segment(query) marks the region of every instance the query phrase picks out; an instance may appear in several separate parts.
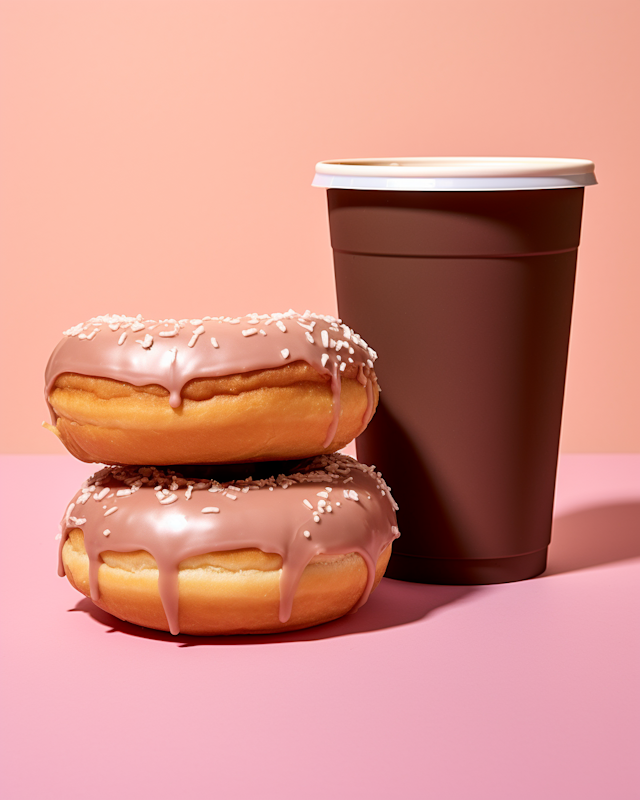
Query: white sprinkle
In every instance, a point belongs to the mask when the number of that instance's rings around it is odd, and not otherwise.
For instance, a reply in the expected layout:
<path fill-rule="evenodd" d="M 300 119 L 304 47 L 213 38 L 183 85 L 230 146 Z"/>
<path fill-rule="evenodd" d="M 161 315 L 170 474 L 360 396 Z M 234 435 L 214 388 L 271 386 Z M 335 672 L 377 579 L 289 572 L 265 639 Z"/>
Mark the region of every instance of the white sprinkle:
<path fill-rule="evenodd" d="M 53 538 L 57 541 L 58 541 L 62 538 L 62 534 L 60 533 L 59 533 Z"/>
<path fill-rule="evenodd" d="M 211 344 L 212 344 L 214 348 L 219 348 L 219 345 L 217 340 L 215 337 L 211 337 Z"/>
<path fill-rule="evenodd" d="M 222 495 L 226 497 L 226 498 L 234 501 L 237 499 L 236 495 L 226 493 Z"/>
<path fill-rule="evenodd" d="M 76 502 L 78 504 L 85 504 L 91 496 L 90 492 L 79 496 Z"/>
<path fill-rule="evenodd" d="M 310 509 L 313 509 L 313 505 L 312 504 L 309 500 L 305 499 L 302 501 L 305 506 Z"/>
<path fill-rule="evenodd" d="M 136 343 L 138 343 L 145 349 L 150 349 L 153 344 L 153 336 L 150 334 L 146 334 L 144 340 L 136 340 Z"/>
<path fill-rule="evenodd" d="M 111 532 L 110 529 L 104 529 L 103 531 L 103 535 L 107 537 L 109 536 Z"/>
<path fill-rule="evenodd" d="M 309 324 L 308 325 L 300 320 L 298 318 L 297 322 L 301 327 L 311 332 L 314 328 L 316 324 L 314 320 Z"/>
<path fill-rule="evenodd" d="M 287 332 L 287 329 L 285 324 L 280 320 L 276 320 L 276 326 L 283 332 Z"/>
<path fill-rule="evenodd" d="M 73 516 L 69 516 L 69 520 L 72 524 L 77 525 L 82 525 L 86 523 L 86 518 L 81 518 Z"/>
<path fill-rule="evenodd" d="M 328 333 L 324 328 L 321 332 L 321 337 L 322 345 L 326 348 L 330 347 L 329 346 L 329 338 Z"/>
<path fill-rule="evenodd" d="M 80 323 L 75 326 L 71 328 L 66 331 L 64 331 L 63 335 L 68 336 L 76 336 L 82 331 L 84 326 L 83 323 Z"/>
<path fill-rule="evenodd" d="M 201 319 L 191 319 L 189 321 L 191 325 L 197 326 L 201 325 L 202 321 Z"/>
<path fill-rule="evenodd" d="M 124 331 L 120 336 L 118 340 L 118 345 L 122 345 L 125 341 L 128 335 L 126 331 Z"/>
<path fill-rule="evenodd" d="M 259 334 L 266 336 L 266 334 L 267 336 L 266 331 L 262 330 L 264 329 L 259 329 Z"/>
<path fill-rule="evenodd" d="M 122 497 L 129 496 L 133 493 L 131 489 L 121 489 L 116 492 L 116 497 Z"/>
<path fill-rule="evenodd" d="M 189 347 L 193 347 L 197 342 L 199 337 L 205 331 L 204 326 L 200 325 L 192 332 L 192 336 L 188 344 Z"/>
<path fill-rule="evenodd" d="M 160 504 L 170 504 L 177 501 L 179 497 L 175 494 L 171 493 L 163 497 L 159 500 Z M 160 493 L 156 496 L 160 497 Z"/>
<path fill-rule="evenodd" d="M 105 517 L 109 516 L 114 513 L 118 510 L 118 506 L 114 506 L 107 510 L 104 515 Z"/>
<path fill-rule="evenodd" d="M 317 496 L 327 499 L 329 495 L 328 495 L 327 491 L 321 491 L 317 493 Z"/>
<path fill-rule="evenodd" d="M 144 329 L 145 325 L 141 322 L 140 321 L 136 321 L 132 323 L 131 327 L 131 331 L 133 332 L 137 332 Z"/>
<path fill-rule="evenodd" d="M 312 538 L 311 537 L 310 531 L 306 530 L 304 532 L 303 530 L 303 535 L 308 539 Z"/>
<path fill-rule="evenodd" d="M 320 523 L 320 517 L 318 514 L 314 514 L 313 518 L 315 523 Z"/>
<path fill-rule="evenodd" d="M 308 341 L 312 344 L 315 344 L 315 341 L 312 335 L 307 331 L 305 331 L 305 336 Z"/>
<path fill-rule="evenodd" d="M 289 357 L 290 353 L 290 351 L 286 348 L 281 350 L 281 356 L 285 359 L 287 359 Z"/>
<path fill-rule="evenodd" d="M 325 353 L 321 356 L 321 361 L 322 367 L 325 367 L 329 360 L 329 354 Z"/>
<path fill-rule="evenodd" d="M 248 329 L 243 329 L 242 331 L 242 335 L 246 337 L 255 335 L 258 333 L 258 329 L 254 328 L 250 328 Z"/>
<path fill-rule="evenodd" d="M 206 507 L 202 509 L 201 513 L 219 513 L 219 508 L 215 507 Z"/>
<path fill-rule="evenodd" d="M 335 503 L 336 507 L 340 507 L 341 505 L 342 504 L 338 501 Z"/>
<path fill-rule="evenodd" d="M 193 487 L 192 485 L 188 485 L 186 490 L 185 491 L 185 499 L 189 500 L 191 497 L 193 491 Z"/>
<path fill-rule="evenodd" d="M 177 347 L 173 347 L 168 351 L 169 357 L 169 364 L 173 364 L 176 360 L 177 356 Z"/>
<path fill-rule="evenodd" d="M 373 367 L 374 366 L 372 361 L 370 360 L 372 359 L 367 359 L 366 363 L 369 368 L 372 369 Z"/>
<path fill-rule="evenodd" d="M 344 497 L 355 501 L 359 501 L 359 497 L 356 491 L 352 490 L 343 490 Z"/>
<path fill-rule="evenodd" d="M 318 509 L 320 510 L 322 509 L 327 505 L 326 500 L 322 499 L 318 501 Z"/>
<path fill-rule="evenodd" d="M 159 332 L 159 337 L 170 338 L 176 336 L 178 332 L 178 328 L 173 330 L 164 330 Z"/>
<path fill-rule="evenodd" d="M 328 504 L 327 504 L 325 508 L 325 511 L 328 513 L 332 513 L 332 506 Z"/>
<path fill-rule="evenodd" d="M 114 322 L 109 324 L 108 328 L 114 332 L 118 330 L 120 326 L 120 323 L 118 322 Z"/>
<path fill-rule="evenodd" d="M 342 362 L 340 365 L 340 371 L 343 372 L 345 371 L 347 365 L 346 362 Z"/>
<path fill-rule="evenodd" d="M 94 494 L 94 498 L 97 502 L 98 501 L 102 500 L 108 494 L 110 490 L 109 487 L 106 487 Z"/>

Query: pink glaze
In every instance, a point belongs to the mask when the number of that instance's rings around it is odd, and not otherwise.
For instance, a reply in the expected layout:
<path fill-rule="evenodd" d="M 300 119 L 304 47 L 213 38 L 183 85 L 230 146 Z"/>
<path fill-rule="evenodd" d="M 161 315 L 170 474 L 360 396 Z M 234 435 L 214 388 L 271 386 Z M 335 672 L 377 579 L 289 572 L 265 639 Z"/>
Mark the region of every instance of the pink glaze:
<path fill-rule="evenodd" d="M 85 482 L 68 507 L 62 523 L 59 556 L 59 574 L 63 577 L 62 548 L 71 529 L 82 529 L 88 558 L 91 599 L 99 599 L 99 570 L 105 549 L 119 552 L 148 551 L 157 562 L 159 571 L 159 592 L 171 632 L 178 634 L 178 565 L 187 558 L 212 552 L 252 548 L 281 555 L 283 563 L 280 576 L 280 622 L 289 620 L 296 589 L 305 568 L 314 556 L 359 553 L 366 563 L 369 577 L 356 609 L 365 603 L 372 589 L 378 557 L 399 534 L 395 514 L 397 508 L 383 479 L 374 470 L 344 455 L 334 454 L 304 462 L 297 473 L 256 480 L 246 479 L 223 483 L 205 478 L 200 480 L 150 467 L 116 467 L 104 469 Z M 129 495 L 117 497 L 117 492 L 129 491 Z M 215 508 L 216 512 L 202 511 Z"/>
<path fill-rule="evenodd" d="M 157 384 L 168 390 L 170 406 L 177 409 L 182 403 L 181 393 L 186 383 L 197 378 L 210 378 L 279 367 L 301 360 L 330 379 L 333 398 L 332 413 L 323 447 L 330 445 L 338 425 L 340 413 L 341 366 L 355 364 L 358 369 L 358 381 L 370 390 L 373 377 L 372 369 L 376 354 L 360 337 L 338 319 L 306 312 L 302 316 L 291 310 L 283 314 L 248 315 L 244 317 L 207 317 L 190 320 L 144 320 L 140 317 L 104 316 L 93 318 L 68 330 L 53 352 L 47 365 L 45 397 L 47 403 L 57 378 L 65 373 L 108 378 L 138 386 Z M 370 393 L 363 425 L 367 424 L 372 411 Z M 52 423 L 56 422 L 55 412 L 51 408 Z"/>

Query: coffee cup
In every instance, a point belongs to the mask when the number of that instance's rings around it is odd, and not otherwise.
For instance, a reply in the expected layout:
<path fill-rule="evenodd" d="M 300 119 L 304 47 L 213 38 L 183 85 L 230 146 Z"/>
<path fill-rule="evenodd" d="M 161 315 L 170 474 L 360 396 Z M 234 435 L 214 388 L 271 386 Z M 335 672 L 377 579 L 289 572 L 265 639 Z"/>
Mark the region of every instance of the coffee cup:
<path fill-rule="evenodd" d="M 585 186 L 596 184 L 593 162 L 574 159 L 501 158 L 393 158 L 326 161 L 317 164 L 314 185 L 327 189 L 339 313 L 379 353 L 376 369 L 382 391 L 377 414 L 356 443 L 358 458 L 382 471 L 399 505 L 400 534 L 386 576 L 425 583 L 484 584 L 521 580 L 544 572 L 549 545 L 577 257 Z"/>

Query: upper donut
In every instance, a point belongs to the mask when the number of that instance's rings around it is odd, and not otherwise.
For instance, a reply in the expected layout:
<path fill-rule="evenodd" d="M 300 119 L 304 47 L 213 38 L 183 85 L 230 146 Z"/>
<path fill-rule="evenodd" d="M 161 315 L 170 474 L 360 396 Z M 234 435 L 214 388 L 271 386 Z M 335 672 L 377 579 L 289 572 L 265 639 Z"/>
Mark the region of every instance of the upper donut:
<path fill-rule="evenodd" d="M 284 313 L 174 320 L 153 320 L 115 315 L 97 316 L 64 332 L 47 365 L 45 394 L 55 427 L 50 426 L 72 454 L 84 461 L 136 464 L 217 463 L 303 458 L 337 450 L 363 431 L 373 415 L 379 394 L 373 364 L 377 353 L 357 334 L 335 317 L 290 310 Z"/>

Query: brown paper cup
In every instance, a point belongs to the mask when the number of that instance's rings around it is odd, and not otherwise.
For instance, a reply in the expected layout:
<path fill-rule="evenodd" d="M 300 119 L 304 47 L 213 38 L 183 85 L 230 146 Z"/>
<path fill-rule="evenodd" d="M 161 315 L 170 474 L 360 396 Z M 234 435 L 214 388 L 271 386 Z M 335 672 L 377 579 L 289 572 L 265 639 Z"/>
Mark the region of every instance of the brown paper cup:
<path fill-rule="evenodd" d="M 550 536 L 577 253 L 579 243 L 584 186 L 596 183 L 591 162 L 547 159 L 380 159 L 320 163 L 314 183 L 328 188 L 329 217 L 340 316 L 379 353 L 376 369 L 382 391 L 377 414 L 357 443 L 358 458 L 381 469 L 400 507 L 398 517 L 400 534 L 386 576 L 419 582 L 457 584 L 484 584 L 521 580 L 544 572 Z"/>

